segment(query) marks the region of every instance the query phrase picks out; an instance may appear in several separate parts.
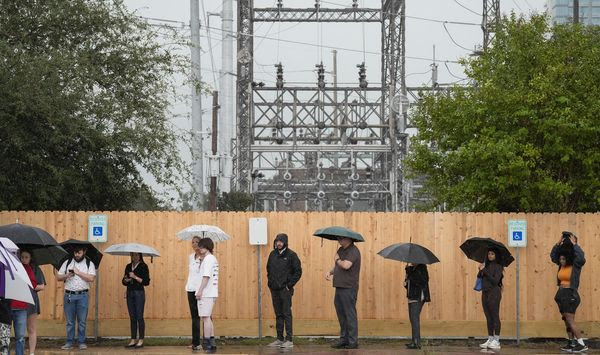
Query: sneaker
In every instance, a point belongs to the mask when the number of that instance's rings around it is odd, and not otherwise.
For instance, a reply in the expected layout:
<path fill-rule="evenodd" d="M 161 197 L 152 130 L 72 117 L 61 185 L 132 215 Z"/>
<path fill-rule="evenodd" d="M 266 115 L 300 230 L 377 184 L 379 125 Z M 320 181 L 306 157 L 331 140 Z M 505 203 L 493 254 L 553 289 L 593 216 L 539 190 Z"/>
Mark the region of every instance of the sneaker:
<path fill-rule="evenodd" d="M 331 346 L 332 348 L 337 349 L 341 349 L 345 348 L 348 344 L 348 343 L 341 341 L 334 343 Z"/>
<path fill-rule="evenodd" d="M 284 345 L 284 341 L 278 339 L 273 342 L 267 345 L 269 347 L 280 347 L 283 343 Z"/>
<path fill-rule="evenodd" d="M 348 344 L 343 347 L 343 349 L 357 349 L 359 348 L 358 343 L 353 343 L 355 344 Z"/>
<path fill-rule="evenodd" d="M 479 345 L 481 349 L 482 348 L 483 349 L 487 349 L 491 341 L 491 339 L 488 339 L 487 341 Z"/>
<path fill-rule="evenodd" d="M 68 344 L 68 343 L 64 345 L 60 348 L 63 350 L 69 350 L 73 349 L 73 348 L 72 344 Z"/>
<path fill-rule="evenodd" d="M 192 344 L 192 351 L 198 351 L 203 350 L 203 347 L 200 345 L 193 346 Z"/>
<path fill-rule="evenodd" d="M 569 352 L 570 354 L 575 346 L 575 342 L 571 340 L 569 340 L 566 345 L 560 348 L 560 350 L 564 352 Z"/>
<path fill-rule="evenodd" d="M 287 341 L 281 343 L 280 348 L 285 348 L 290 349 L 288 348 L 293 348 L 294 345 L 292 341 L 287 340 Z"/>
<path fill-rule="evenodd" d="M 501 346 L 499 341 L 497 340 L 492 340 L 488 345 L 488 349 L 498 350 L 501 349 Z"/>
<path fill-rule="evenodd" d="M 586 345 L 582 345 L 578 341 L 572 349 L 572 353 L 580 353 L 588 350 L 588 348 Z"/>
<path fill-rule="evenodd" d="M 407 345 L 406 344 L 406 348 L 412 350 L 421 349 L 421 348 L 420 344 L 415 343 L 411 343 Z"/>
<path fill-rule="evenodd" d="M 79 344 L 79 350 L 86 350 L 88 348 L 86 344 L 84 342 L 83 344 Z"/>

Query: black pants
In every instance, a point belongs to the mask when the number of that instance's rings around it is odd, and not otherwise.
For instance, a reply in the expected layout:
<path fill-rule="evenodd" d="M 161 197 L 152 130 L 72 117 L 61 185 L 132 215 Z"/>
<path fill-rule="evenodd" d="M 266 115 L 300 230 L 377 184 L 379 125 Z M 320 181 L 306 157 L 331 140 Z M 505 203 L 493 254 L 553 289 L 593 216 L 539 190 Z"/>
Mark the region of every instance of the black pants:
<path fill-rule="evenodd" d="M 486 316 L 488 332 L 488 336 L 492 336 L 494 335 L 499 336 L 501 329 L 501 324 L 499 315 L 501 298 L 501 290 L 499 287 L 495 287 L 490 290 L 482 292 L 482 303 L 485 316 Z"/>
<path fill-rule="evenodd" d="M 192 346 L 200 346 L 200 319 L 197 304 L 197 300 L 194 292 L 188 292 L 188 300 L 190 311 L 192 322 Z"/>
<path fill-rule="evenodd" d="M 276 323 L 277 339 L 284 341 L 284 328 L 285 326 L 286 335 L 285 340 L 292 341 L 293 334 L 292 321 L 292 299 L 293 291 L 285 289 L 278 290 L 271 290 L 272 301 L 276 318 Z"/>
<path fill-rule="evenodd" d="M 127 291 L 127 305 L 130 319 L 131 339 L 136 339 L 139 328 L 139 339 L 144 339 L 145 333 L 144 309 L 145 303 L 145 292 L 142 288 L 142 290 Z"/>
<path fill-rule="evenodd" d="M 423 301 L 416 301 L 408 303 L 409 318 L 410 320 L 412 332 L 412 342 L 415 344 L 421 344 L 420 329 L 420 316 L 424 303 Z"/>
<path fill-rule="evenodd" d="M 336 288 L 334 302 L 335 307 L 340 327 L 340 342 L 353 345 L 358 343 L 358 325 L 356 308 L 357 294 L 357 290 L 348 288 Z"/>

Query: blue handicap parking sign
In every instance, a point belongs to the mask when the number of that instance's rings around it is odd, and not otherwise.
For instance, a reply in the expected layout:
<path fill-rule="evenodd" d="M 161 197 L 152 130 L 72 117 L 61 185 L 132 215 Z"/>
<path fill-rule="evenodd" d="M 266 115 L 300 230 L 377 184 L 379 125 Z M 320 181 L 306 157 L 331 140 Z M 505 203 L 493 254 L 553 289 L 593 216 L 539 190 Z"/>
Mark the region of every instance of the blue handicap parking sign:
<path fill-rule="evenodd" d="M 102 234 L 102 228 L 103 230 L 102 226 L 94 226 L 93 229 L 93 235 L 96 236 L 102 236 L 103 232 Z"/>
<path fill-rule="evenodd" d="M 524 240 L 523 239 L 522 231 L 513 231 L 513 240 L 518 241 Z"/>

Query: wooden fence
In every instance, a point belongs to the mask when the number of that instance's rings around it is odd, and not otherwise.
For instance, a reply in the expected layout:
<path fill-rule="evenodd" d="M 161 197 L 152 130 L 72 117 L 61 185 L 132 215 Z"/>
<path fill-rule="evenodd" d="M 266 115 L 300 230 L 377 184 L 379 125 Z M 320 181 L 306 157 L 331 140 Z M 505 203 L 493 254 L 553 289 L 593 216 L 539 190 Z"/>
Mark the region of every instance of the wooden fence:
<path fill-rule="evenodd" d="M 588 261 L 583 270 L 580 291 L 582 301 L 577 317 L 588 333 L 599 335 L 600 303 L 592 301 L 600 298 L 597 276 L 600 271 L 598 252 L 600 245 L 600 214 L 493 214 L 471 213 L 241 213 L 179 212 L 104 212 L 108 217 L 108 243 L 99 246 L 102 250 L 114 243 L 137 242 L 154 246 L 163 255 L 150 263 L 151 285 L 147 287 L 146 318 L 156 325 L 148 333 L 186 335 L 188 331 L 189 311 L 184 287 L 187 276 L 187 257 L 191 252 L 191 243 L 177 240 L 174 233 L 192 224 L 215 224 L 232 236 L 232 240 L 217 245 L 215 252 L 220 264 L 219 299 L 215 308 L 214 317 L 226 335 L 254 335 L 257 330 L 257 247 L 248 244 L 248 221 L 249 217 L 267 217 L 270 240 L 280 231 L 289 234 L 290 248 L 297 252 L 302 262 L 303 276 L 296 289 L 292 304 L 298 334 L 336 334 L 336 319 L 333 303 L 334 290 L 322 275 L 332 267 L 337 243 L 311 236 L 316 229 L 332 225 L 343 225 L 361 233 L 367 242 L 358 244 L 362 257 L 360 288 L 357 305 L 362 335 L 406 335 L 408 331 L 403 263 L 383 259 L 376 253 L 390 244 L 410 241 L 427 246 L 442 262 L 429 267 L 432 302 L 425 307 L 422 316 L 425 335 L 484 335 L 480 293 L 473 291 L 477 264 L 467 259 L 458 246 L 470 236 L 488 236 L 505 243 L 507 239 L 507 220 L 512 219 L 526 219 L 528 223 L 528 247 L 521 252 L 521 319 L 525 336 L 561 335 L 560 316 L 554 303 L 556 268 L 549 260 L 549 251 L 564 229 L 577 234 Z M 121 278 L 129 258 L 105 255 L 100 268 L 99 316 L 102 335 L 127 335 L 127 312 Z M 0 212 L 0 224 L 19 222 L 44 228 L 60 241 L 70 238 L 87 239 L 87 212 L 9 212 Z M 63 321 L 63 285 L 54 279 L 52 269 L 46 265 L 44 271 L 49 285 L 41 294 L 42 318 L 48 324 L 47 331 Z M 501 314 L 508 333 L 513 332 L 516 311 L 515 292 L 515 264 L 506 269 Z M 261 247 L 262 299 L 262 316 L 265 320 L 265 331 L 272 327 L 274 317 L 266 281 L 266 261 L 271 245 Z"/>

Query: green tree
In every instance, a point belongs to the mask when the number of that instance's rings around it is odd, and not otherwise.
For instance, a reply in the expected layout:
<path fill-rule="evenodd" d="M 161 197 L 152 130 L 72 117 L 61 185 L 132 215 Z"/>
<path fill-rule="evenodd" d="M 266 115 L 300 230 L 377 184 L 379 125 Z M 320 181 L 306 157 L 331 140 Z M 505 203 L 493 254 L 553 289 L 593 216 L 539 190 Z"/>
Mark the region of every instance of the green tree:
<path fill-rule="evenodd" d="M 162 204 L 156 193 L 144 181 L 142 173 L 149 174 L 159 185 L 178 187 L 178 182 L 187 177 L 187 168 L 180 158 L 176 144 L 180 136 L 170 123 L 169 103 L 174 94 L 173 74 L 183 69 L 181 57 L 159 43 L 159 31 L 131 12 L 118 0 L 21 0 L 0 0 L 0 209 L 34 209 L 114 210 L 138 208 L 156 208 Z"/>
<path fill-rule="evenodd" d="M 245 211 L 252 205 L 253 199 L 251 194 L 241 191 L 232 191 L 228 193 L 224 191 L 217 199 L 217 209 L 220 211 Z"/>
<path fill-rule="evenodd" d="M 413 176 L 424 175 L 428 178 L 425 189 L 433 198 L 433 205 L 445 205 L 449 210 L 525 212 L 564 211 L 598 211 L 600 207 L 600 73 L 600 27 L 564 25 L 549 26 L 544 16 L 536 15 L 528 20 L 513 15 L 502 20 L 491 48 L 480 56 L 462 61 L 467 75 L 475 83 L 474 87 L 453 87 L 445 94 L 425 94 L 412 119 L 419 133 L 411 140 L 411 149 L 407 164 Z"/>

